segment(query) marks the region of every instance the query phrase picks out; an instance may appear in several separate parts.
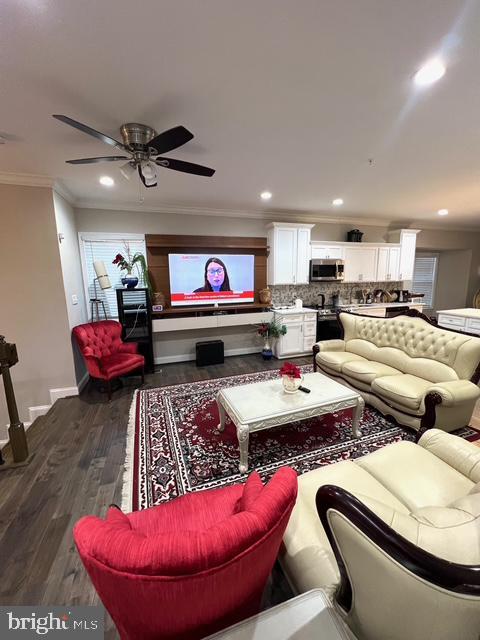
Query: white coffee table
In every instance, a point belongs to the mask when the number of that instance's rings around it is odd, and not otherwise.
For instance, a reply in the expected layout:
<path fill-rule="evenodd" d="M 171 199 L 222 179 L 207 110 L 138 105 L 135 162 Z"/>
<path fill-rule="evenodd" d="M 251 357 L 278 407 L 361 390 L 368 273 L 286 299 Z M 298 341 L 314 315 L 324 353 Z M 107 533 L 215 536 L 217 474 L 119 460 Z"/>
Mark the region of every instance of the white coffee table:
<path fill-rule="evenodd" d="M 301 391 L 292 394 L 284 393 L 281 377 L 271 380 L 223 389 L 219 391 L 216 398 L 219 410 L 220 421 L 218 431 L 224 431 L 227 414 L 235 425 L 239 444 L 240 454 L 239 470 L 243 473 L 248 470 L 248 455 L 249 435 L 253 432 L 350 408 L 354 409 L 352 428 L 354 437 L 360 437 L 359 423 L 363 415 L 364 400 L 357 392 L 320 373 L 305 374 L 302 385 L 312 390 L 308 394 Z"/>
<path fill-rule="evenodd" d="M 348 628 L 334 608 L 323 591 L 319 589 L 314 589 L 234 625 L 222 631 L 207 637 L 206 640 L 355 640 L 355 636 Z"/>

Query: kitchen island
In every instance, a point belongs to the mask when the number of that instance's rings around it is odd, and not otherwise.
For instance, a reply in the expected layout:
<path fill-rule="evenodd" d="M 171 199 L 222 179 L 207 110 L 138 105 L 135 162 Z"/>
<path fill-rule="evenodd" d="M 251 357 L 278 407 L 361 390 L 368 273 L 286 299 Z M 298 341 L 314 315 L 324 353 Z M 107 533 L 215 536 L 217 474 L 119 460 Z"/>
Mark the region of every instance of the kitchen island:
<path fill-rule="evenodd" d="M 438 325 L 443 327 L 474 334 L 476 335 L 480 335 L 480 309 L 472 308 L 465 308 L 459 309 L 442 310 L 437 312 L 438 316 Z"/>

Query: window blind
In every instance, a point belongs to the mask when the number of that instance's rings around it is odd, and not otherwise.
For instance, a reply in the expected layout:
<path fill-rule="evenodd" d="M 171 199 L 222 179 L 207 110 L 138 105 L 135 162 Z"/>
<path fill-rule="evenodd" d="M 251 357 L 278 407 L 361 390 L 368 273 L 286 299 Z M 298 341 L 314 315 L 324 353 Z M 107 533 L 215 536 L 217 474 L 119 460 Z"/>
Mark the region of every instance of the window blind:
<path fill-rule="evenodd" d="M 423 302 L 426 307 L 432 309 L 434 302 L 434 294 L 438 257 L 439 256 L 430 254 L 428 255 L 417 254 L 415 258 L 413 280 L 412 284 L 414 293 L 423 293 L 424 295 Z"/>
<path fill-rule="evenodd" d="M 85 288 L 89 307 L 90 307 L 90 298 L 95 298 L 95 286 L 94 281 L 96 274 L 93 265 L 93 261 L 100 260 L 104 262 L 112 288 L 102 290 L 96 280 L 96 297 L 104 302 L 108 318 L 118 318 L 116 295 L 116 288 L 123 288 L 121 280 L 127 273 L 112 263 L 115 257 L 119 253 L 126 257 L 128 247 L 131 257 L 138 252 L 146 256 L 145 238 L 141 239 L 126 236 L 122 238 L 99 237 L 94 239 L 87 237 L 80 237 L 83 256 Z M 132 274 L 139 278 L 138 286 L 145 286 L 139 265 L 135 263 Z"/>

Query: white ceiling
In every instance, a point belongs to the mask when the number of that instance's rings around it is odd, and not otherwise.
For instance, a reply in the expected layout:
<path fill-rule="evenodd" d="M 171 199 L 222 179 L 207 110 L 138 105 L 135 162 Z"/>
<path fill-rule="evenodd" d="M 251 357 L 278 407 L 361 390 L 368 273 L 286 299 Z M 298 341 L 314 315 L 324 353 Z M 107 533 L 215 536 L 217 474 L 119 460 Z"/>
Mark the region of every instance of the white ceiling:
<path fill-rule="evenodd" d="M 116 165 L 66 166 L 65 159 L 115 154 L 115 150 L 51 118 L 52 113 L 66 114 L 118 139 L 120 125 L 131 120 L 151 125 L 159 132 L 181 123 L 195 134 L 195 139 L 169 155 L 215 168 L 218 172 L 210 179 L 161 169 L 158 189 L 142 190 L 146 207 L 188 207 L 296 212 L 332 216 L 362 217 L 480 227 L 480 2 L 474 0 L 177 0 L 95 0 L 2 0 L 0 31 L 0 133 L 8 142 L 0 147 L 0 172 L 46 175 L 59 180 L 80 203 L 95 202 L 127 208 L 139 203 L 139 181 L 125 181 Z M 414 71 L 433 55 L 443 56 L 448 72 L 436 85 L 420 90 L 411 82 Z M 111 175 L 117 183 L 110 190 L 98 184 L 99 175 Z M 268 188 L 275 195 L 267 205 L 259 201 L 259 193 Z M 345 199 L 341 212 L 330 205 L 335 196 Z M 435 212 L 440 208 L 450 209 L 450 215 L 440 220 Z"/>

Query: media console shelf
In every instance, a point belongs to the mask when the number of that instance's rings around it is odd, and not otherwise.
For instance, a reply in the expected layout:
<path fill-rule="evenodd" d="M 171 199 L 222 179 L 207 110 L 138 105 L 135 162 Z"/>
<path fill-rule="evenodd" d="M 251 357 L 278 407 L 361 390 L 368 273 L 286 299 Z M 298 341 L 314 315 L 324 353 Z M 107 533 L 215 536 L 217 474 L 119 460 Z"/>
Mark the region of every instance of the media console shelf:
<path fill-rule="evenodd" d="M 183 317 L 163 317 L 159 319 L 155 317 L 152 323 L 154 333 L 159 333 L 176 331 L 226 327 L 246 325 L 255 325 L 264 322 L 270 322 L 273 318 L 273 311 L 262 311 L 260 306 L 258 312 L 240 313 L 233 313 L 219 314 L 217 309 L 208 314 Z"/>
<path fill-rule="evenodd" d="M 234 314 L 251 313 L 252 311 L 267 310 L 269 309 L 268 305 L 256 303 L 239 306 L 235 305 L 220 305 L 216 307 L 212 305 L 193 307 L 173 307 L 151 315 L 155 319 L 176 316 L 192 316 L 215 315 Z"/>

